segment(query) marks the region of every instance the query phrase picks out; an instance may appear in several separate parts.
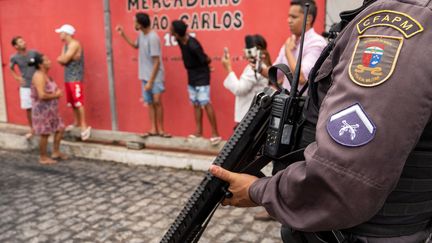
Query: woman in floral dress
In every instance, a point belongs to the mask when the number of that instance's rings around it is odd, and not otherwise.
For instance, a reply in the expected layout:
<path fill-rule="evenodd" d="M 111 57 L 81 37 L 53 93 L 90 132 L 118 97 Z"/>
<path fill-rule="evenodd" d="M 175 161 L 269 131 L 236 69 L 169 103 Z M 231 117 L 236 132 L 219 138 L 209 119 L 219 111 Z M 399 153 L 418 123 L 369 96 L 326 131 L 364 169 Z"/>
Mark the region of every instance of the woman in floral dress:
<path fill-rule="evenodd" d="M 48 71 L 51 65 L 51 61 L 44 55 L 38 53 L 30 61 L 29 65 L 35 66 L 37 70 L 34 74 L 32 81 L 31 91 L 32 101 L 32 121 L 35 132 L 35 134 L 41 136 L 40 143 L 40 157 L 39 162 L 42 164 L 52 164 L 57 162 L 56 159 L 66 159 L 66 155 L 60 152 L 60 142 L 62 138 L 64 129 L 64 123 L 59 115 L 58 106 L 58 99 L 62 96 L 62 92 L 57 86 L 55 82 L 48 77 Z M 47 151 L 48 138 L 50 134 L 54 134 L 54 144 L 51 158 L 48 156 Z"/>

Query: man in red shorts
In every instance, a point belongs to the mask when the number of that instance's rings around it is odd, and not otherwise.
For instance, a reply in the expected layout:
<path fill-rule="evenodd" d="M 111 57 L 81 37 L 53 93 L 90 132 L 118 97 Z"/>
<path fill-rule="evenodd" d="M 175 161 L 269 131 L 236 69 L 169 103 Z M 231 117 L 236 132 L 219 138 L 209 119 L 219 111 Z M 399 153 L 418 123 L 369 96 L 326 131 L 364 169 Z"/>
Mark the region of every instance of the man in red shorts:
<path fill-rule="evenodd" d="M 72 107 L 74 111 L 75 123 L 67 127 L 66 130 L 70 130 L 79 126 L 81 129 L 81 139 L 86 140 L 90 138 L 91 132 L 91 127 L 87 125 L 85 118 L 85 113 L 83 103 L 84 98 L 83 93 L 83 87 L 82 83 L 84 70 L 84 58 L 82 46 L 78 40 L 74 39 L 73 35 L 75 34 L 75 28 L 67 23 L 54 31 L 59 34 L 61 39 L 65 44 L 60 56 L 56 60 L 65 67 L 65 90 L 68 106 Z"/>

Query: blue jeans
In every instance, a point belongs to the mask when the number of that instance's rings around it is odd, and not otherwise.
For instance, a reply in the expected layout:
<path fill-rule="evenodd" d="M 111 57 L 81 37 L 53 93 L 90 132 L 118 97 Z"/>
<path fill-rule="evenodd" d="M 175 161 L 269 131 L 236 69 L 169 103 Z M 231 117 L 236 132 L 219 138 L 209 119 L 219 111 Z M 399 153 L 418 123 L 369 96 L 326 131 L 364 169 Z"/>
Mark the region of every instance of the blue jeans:
<path fill-rule="evenodd" d="M 192 104 L 197 105 L 204 106 L 210 103 L 210 85 L 202 86 L 194 86 L 188 85 L 188 88 L 189 98 Z"/>
<path fill-rule="evenodd" d="M 149 82 L 145 80 L 142 80 L 142 96 L 145 103 L 150 105 L 151 104 L 154 102 L 153 97 L 154 94 L 159 94 L 165 91 L 164 82 L 154 82 L 153 85 L 152 89 L 147 91 L 145 90 L 144 89 L 145 85 Z"/>

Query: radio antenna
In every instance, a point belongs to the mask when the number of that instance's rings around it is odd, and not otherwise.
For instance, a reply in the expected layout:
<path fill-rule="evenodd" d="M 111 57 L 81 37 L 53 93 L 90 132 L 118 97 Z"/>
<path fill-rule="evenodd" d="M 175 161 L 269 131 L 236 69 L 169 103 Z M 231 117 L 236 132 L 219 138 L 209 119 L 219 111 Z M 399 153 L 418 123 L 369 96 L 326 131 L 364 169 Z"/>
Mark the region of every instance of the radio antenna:
<path fill-rule="evenodd" d="M 299 54 L 294 75 L 293 80 L 291 87 L 290 94 L 295 95 L 297 94 L 297 90 L 299 83 L 301 68 L 303 50 L 304 40 L 306 30 L 306 26 L 308 15 L 310 4 L 306 3 L 304 7 L 304 17 L 302 29 L 302 33 L 301 37 L 300 44 Z"/>

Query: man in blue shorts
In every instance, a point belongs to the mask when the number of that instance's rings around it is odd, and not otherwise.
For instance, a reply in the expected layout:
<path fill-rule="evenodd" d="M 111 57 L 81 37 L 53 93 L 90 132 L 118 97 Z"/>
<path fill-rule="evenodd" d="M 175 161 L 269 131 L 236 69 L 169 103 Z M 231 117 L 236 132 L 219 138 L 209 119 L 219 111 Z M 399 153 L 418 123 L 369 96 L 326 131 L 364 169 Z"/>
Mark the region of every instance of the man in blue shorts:
<path fill-rule="evenodd" d="M 162 55 L 161 45 L 159 37 L 152 29 L 149 15 L 145 13 L 137 13 L 135 16 L 135 29 L 139 32 L 138 39 L 134 42 L 125 34 L 122 26 L 117 26 L 116 30 L 131 47 L 138 49 L 139 55 L 139 78 L 142 83 L 142 94 L 144 102 L 149 108 L 149 115 L 151 123 L 151 129 L 147 132 L 143 134 L 143 137 L 152 136 L 171 137 L 171 135 L 165 132 L 163 124 L 163 109 L 161 97 L 163 92 L 165 91 L 164 82 L 164 67 L 161 59 Z"/>
<path fill-rule="evenodd" d="M 212 136 L 209 141 L 214 145 L 218 144 L 221 140 L 217 128 L 216 116 L 213 108 L 210 102 L 210 70 L 209 65 L 211 61 L 207 55 L 205 54 L 201 45 L 195 38 L 187 34 L 187 25 L 181 20 L 172 21 L 171 30 L 171 34 L 176 38 L 182 53 L 182 58 L 188 74 L 188 91 L 190 100 L 194 106 L 194 110 L 196 123 L 196 132 L 189 137 L 201 137 L 203 132 L 202 121 L 202 108 L 206 111 L 211 127 L 212 132 Z"/>

